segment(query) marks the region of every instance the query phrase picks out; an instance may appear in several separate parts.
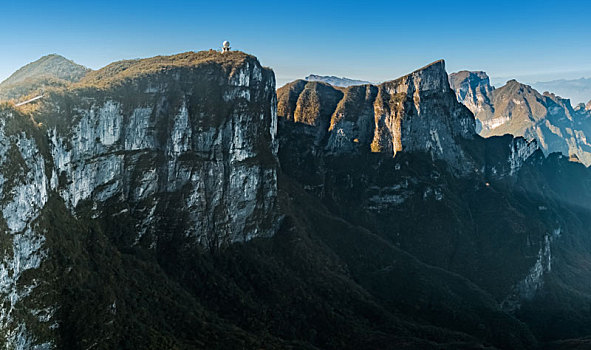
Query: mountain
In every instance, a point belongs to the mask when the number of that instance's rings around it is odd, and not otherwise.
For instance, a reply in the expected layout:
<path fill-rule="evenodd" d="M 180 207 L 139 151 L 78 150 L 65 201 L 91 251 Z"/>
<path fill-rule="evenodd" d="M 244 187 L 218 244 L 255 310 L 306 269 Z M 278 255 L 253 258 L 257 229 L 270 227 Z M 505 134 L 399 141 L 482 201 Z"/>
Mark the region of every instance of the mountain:
<path fill-rule="evenodd" d="M 340 94 L 335 88 L 315 82 L 296 81 L 281 88 L 278 92 L 278 114 L 296 122 L 301 121 L 302 116 L 306 116 L 305 123 L 317 126 L 317 139 L 328 138 L 328 148 L 335 153 L 370 150 L 387 154 L 392 157 L 402 149 L 431 152 L 434 158 L 443 159 L 458 166 L 461 161 L 456 157 L 462 153 L 457 144 L 457 138 L 470 138 L 473 132 L 474 120 L 471 114 L 462 106 L 456 103 L 454 93 L 449 87 L 443 61 L 437 61 L 404 77 L 375 86 L 369 85 L 349 87 Z M 323 91 L 331 91 L 332 95 L 343 96 L 337 99 L 331 97 L 325 101 Z"/>
<path fill-rule="evenodd" d="M 575 103 L 582 103 L 591 99 L 591 78 L 581 78 L 579 79 L 574 79 L 570 80 L 564 79 L 556 80 L 552 81 L 538 82 L 533 83 L 532 86 L 539 91 L 551 91 L 562 96 L 566 96 Z"/>
<path fill-rule="evenodd" d="M 332 213 L 355 226 L 365 229 L 424 263 L 464 277 L 485 294 L 491 296 L 502 312 L 524 324 L 537 340 L 503 329 L 483 336 L 462 321 L 470 318 L 464 309 L 454 317 L 446 316 L 447 304 L 438 302 L 438 292 L 423 297 L 434 303 L 427 307 L 417 306 L 419 316 L 435 325 L 470 334 L 501 348 L 529 348 L 540 342 L 581 337 L 589 334 L 589 313 L 572 305 L 590 305 L 590 285 L 584 281 L 591 272 L 582 262 L 590 259 L 587 229 L 589 190 L 585 184 L 589 179 L 589 169 L 556 153 L 544 156 L 537 143 L 508 135 L 483 138 L 476 134 L 474 120 L 466 108 L 458 103 L 447 80 L 443 62 L 436 62 L 403 78 L 377 86 L 353 87 L 342 90 L 318 83 L 297 81 L 278 89 L 278 106 L 280 146 L 279 157 L 282 171 L 302 184 L 305 190 L 320 200 Z M 357 279 L 370 292 L 386 302 L 409 312 L 403 300 L 414 292 L 397 293 L 394 284 L 408 284 L 407 275 L 397 270 L 396 258 L 389 256 L 380 264 L 368 261 L 362 253 L 367 247 L 358 242 L 355 249 L 357 260 L 347 266 L 359 272 Z M 480 329 L 491 329 L 486 324 L 498 316 L 479 318 Z M 393 144 L 398 146 L 372 147 L 377 135 L 381 145 Z M 562 319 L 560 327 L 551 326 L 556 318 Z M 514 324 L 510 328 L 517 331 L 521 326 Z M 513 322 L 506 319 L 500 323 L 507 325 Z M 465 95 L 477 96 L 477 91 Z M 423 275 L 427 282 L 431 277 Z"/>
<path fill-rule="evenodd" d="M 38 60 L 28 64 L 19 69 L 8 78 L 0 83 L 0 100 L 18 99 L 19 97 L 28 95 L 47 87 L 62 87 L 66 86 L 70 83 L 79 81 L 83 77 L 91 70 L 59 55 L 53 54 L 42 57 Z"/>
<path fill-rule="evenodd" d="M 492 88 L 485 73 L 481 72 L 458 72 L 450 75 L 450 81 L 459 101 L 465 104 L 475 114 L 477 121 L 477 130 L 479 134 L 485 137 L 507 134 L 524 137 L 528 140 L 536 140 L 545 153 L 559 152 L 591 166 L 591 145 L 588 141 L 591 137 L 591 113 L 581 108 L 574 109 L 569 100 L 547 92 L 541 94 L 530 86 L 512 80 L 502 87 L 497 89 Z"/>
<path fill-rule="evenodd" d="M 456 93 L 458 100 L 464 104 L 476 116 L 479 112 L 488 113 L 493 113 L 493 108 L 491 99 L 494 88 L 490 83 L 490 79 L 486 73 L 481 71 L 475 72 L 465 71 L 449 74 L 449 80 L 451 87 Z"/>
<path fill-rule="evenodd" d="M 370 82 L 359 80 L 355 80 L 343 77 L 341 78 L 333 76 L 323 76 L 311 74 L 305 78 L 306 81 L 310 81 L 323 82 L 329 84 L 333 86 L 342 87 L 347 87 L 357 85 L 363 85 L 370 84 Z"/>
<path fill-rule="evenodd" d="M 0 263 L 0 338 L 6 348 L 25 349 L 135 348 L 176 349 L 529 349 L 539 346 L 569 346 L 591 333 L 591 241 L 588 234 L 591 170 L 555 153 L 545 156 L 536 143 L 507 135 L 482 138 L 475 131 L 475 118 L 451 90 L 443 61 L 438 61 L 402 77 L 382 84 L 336 88 L 321 82 L 295 81 L 276 91 L 274 74 L 254 57 L 241 52 L 204 51 L 118 62 L 86 75 L 81 81 L 51 90 L 32 108 L 0 104 L 0 232 L 2 252 Z"/>
<path fill-rule="evenodd" d="M 277 157 L 274 73 L 261 66 L 255 58 L 238 52 L 222 56 L 214 51 L 115 63 L 93 73 L 77 85 L 49 91 L 38 107 L 27 116 L 5 104 L 0 114 L 2 122 L 2 232 L 4 251 L 1 297 L 5 306 L 0 310 L 5 343 L 16 348 L 30 348 L 35 344 L 45 348 L 83 348 L 98 342 L 105 348 L 130 347 L 134 348 L 187 346 L 198 344 L 186 327 L 206 329 L 210 341 L 216 337 L 224 338 L 223 322 L 215 317 L 211 326 L 205 326 L 204 310 L 172 279 L 168 278 L 156 261 L 165 256 L 182 258 L 184 251 L 214 251 L 223 246 L 273 234 L 277 228 Z M 234 332 L 228 343 L 245 337 L 244 332 Z M 174 315 L 174 322 L 165 323 L 166 314 Z M 168 268 L 175 271 L 173 260 L 165 260 Z M 125 339 L 130 329 L 136 338 Z"/>

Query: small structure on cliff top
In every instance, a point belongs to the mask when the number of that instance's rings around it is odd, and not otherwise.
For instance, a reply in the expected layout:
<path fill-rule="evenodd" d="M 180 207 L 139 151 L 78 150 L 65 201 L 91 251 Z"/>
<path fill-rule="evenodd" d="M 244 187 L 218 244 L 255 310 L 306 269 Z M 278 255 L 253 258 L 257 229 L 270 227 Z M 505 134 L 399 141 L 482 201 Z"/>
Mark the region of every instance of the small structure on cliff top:
<path fill-rule="evenodd" d="M 224 41 L 222 45 L 222 53 L 224 53 L 229 52 L 231 48 L 230 45 L 229 41 Z"/>

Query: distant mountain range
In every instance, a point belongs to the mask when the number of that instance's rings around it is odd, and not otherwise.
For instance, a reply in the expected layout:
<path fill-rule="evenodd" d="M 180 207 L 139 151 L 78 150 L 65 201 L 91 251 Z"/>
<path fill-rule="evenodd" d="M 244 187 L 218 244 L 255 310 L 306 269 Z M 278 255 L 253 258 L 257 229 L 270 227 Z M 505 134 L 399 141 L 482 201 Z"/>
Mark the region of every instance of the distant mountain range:
<path fill-rule="evenodd" d="M 564 79 L 542 82 L 536 82 L 531 84 L 536 90 L 544 92 L 545 91 L 549 91 L 561 96 L 567 97 L 575 104 L 586 102 L 591 100 L 591 78 L 579 78 L 581 79 L 568 80 Z"/>
<path fill-rule="evenodd" d="M 335 76 L 323 76 L 311 74 L 305 78 L 306 81 L 310 81 L 323 82 L 334 86 L 341 87 L 346 87 L 358 85 L 362 85 L 371 84 L 371 83 L 367 81 L 350 79 L 345 77 L 340 78 Z"/>

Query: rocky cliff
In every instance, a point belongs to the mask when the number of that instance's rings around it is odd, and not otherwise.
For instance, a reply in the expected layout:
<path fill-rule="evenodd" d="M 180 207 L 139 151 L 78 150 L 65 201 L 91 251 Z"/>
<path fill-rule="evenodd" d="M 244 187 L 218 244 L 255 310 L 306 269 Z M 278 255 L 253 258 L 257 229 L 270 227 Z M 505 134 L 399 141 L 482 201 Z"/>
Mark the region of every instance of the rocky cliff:
<path fill-rule="evenodd" d="M 278 90 L 278 112 L 280 123 L 280 162 L 283 172 L 298 181 L 306 191 L 320 200 L 332 213 L 355 226 L 361 227 L 428 264 L 463 276 L 491 295 L 506 313 L 526 322 L 537 338 L 543 340 L 579 336 L 588 332 L 586 311 L 574 311 L 567 317 L 570 302 L 585 306 L 589 301 L 589 284 L 582 281 L 591 271 L 585 267 L 575 267 L 569 262 L 575 254 L 585 261 L 591 259 L 586 225 L 588 208 L 581 206 L 591 194 L 585 184 L 591 174 L 583 166 L 557 154 L 546 156 L 538 147 L 537 140 L 506 135 L 483 138 L 475 134 L 469 112 L 459 104 L 447 84 L 443 64 L 439 62 L 400 79 L 377 86 L 370 85 L 343 89 L 297 81 Z M 396 305 L 401 296 L 392 292 L 393 286 L 377 277 L 388 273 L 399 276 L 394 264 L 372 272 L 368 262 L 364 287 Z M 555 107 L 554 120 L 568 119 L 567 113 L 560 116 L 558 110 L 567 108 L 567 101 L 546 93 L 539 100 Z M 485 77 L 476 75 L 475 85 L 483 89 L 466 88 L 461 96 L 475 96 L 489 91 Z M 547 326 L 550 318 L 563 315 L 569 326 L 554 330 Z M 505 344 L 491 336 L 491 340 L 499 348 L 528 347 L 533 345 Z M 383 97 L 388 90 L 392 93 L 387 107 L 381 109 Z M 408 91 L 409 85 L 416 88 L 410 96 L 404 93 L 395 101 L 397 91 Z M 563 172 L 568 173 L 569 180 L 560 180 Z M 444 304 L 437 304 L 436 310 L 445 310 Z M 458 330 L 467 331 L 462 325 L 456 325 Z M 503 331 L 502 340 L 510 333 Z M 391 106 L 403 106 L 398 111 Z"/>
<path fill-rule="evenodd" d="M 149 239 L 148 245 L 155 244 L 157 239 L 153 232 L 179 225 L 184 228 L 183 234 L 206 246 L 230 243 L 272 233 L 274 222 L 273 211 L 276 194 L 276 127 L 274 77 L 271 71 L 262 67 L 254 58 L 236 52 L 221 60 L 217 52 L 179 55 L 160 59 L 156 62 L 140 61 L 130 63 L 124 71 L 126 75 L 138 67 L 149 72 L 155 64 L 162 72 L 131 77 L 132 85 L 118 82 L 119 74 L 108 74 L 119 62 L 88 77 L 92 85 L 77 91 L 77 103 L 69 104 L 66 96 L 53 96 L 45 104 L 37 119 L 48 129 L 49 147 L 53 161 L 58 192 L 73 211 L 85 204 L 93 216 L 114 215 L 113 201 L 126 204 L 120 209 L 137 219 L 138 236 L 133 240 Z M 91 87 L 106 84 L 110 93 L 100 93 Z M 178 212 L 171 219 L 170 210 Z"/>
<path fill-rule="evenodd" d="M 68 89 L 51 91 L 35 109 L 24 114 L 9 105 L 4 106 L 0 116 L 1 174 L 1 223 L 5 254 L 0 268 L 2 304 L 0 323 L 7 348 L 29 348 L 35 344 L 43 348 L 59 345 L 64 339 L 47 336 L 65 325 L 57 314 L 64 306 L 36 287 L 50 283 L 59 292 L 54 280 L 31 276 L 44 273 L 61 280 L 51 272 L 62 247 L 51 234 L 61 221 L 70 216 L 80 226 L 87 222 L 108 233 L 112 241 L 123 250 L 141 246 L 158 254 L 174 243 L 177 254 L 192 247 L 214 249 L 231 243 L 248 241 L 255 237 L 272 235 L 277 228 L 276 202 L 277 198 L 277 124 L 274 74 L 251 56 L 237 52 L 223 55 L 216 52 L 201 52 L 112 64 L 95 73 L 85 81 Z M 37 300 L 35 308 L 23 308 L 30 298 Z M 65 208 L 59 219 L 51 218 L 61 205 Z M 78 268 L 68 263 L 62 268 Z"/>
<path fill-rule="evenodd" d="M 462 105 L 458 104 L 448 82 L 444 61 L 437 61 L 406 76 L 376 86 L 370 85 L 354 86 L 342 90 L 326 85 L 297 81 L 281 88 L 278 92 L 278 113 L 281 118 L 298 122 L 304 119 L 298 111 L 313 110 L 315 113 L 307 113 L 304 123 L 316 126 L 315 132 L 318 140 L 324 140 L 323 147 L 331 152 L 338 153 L 363 152 L 370 151 L 394 156 L 399 151 L 417 151 L 430 153 L 434 159 L 441 159 L 458 168 L 462 168 L 463 150 L 458 145 L 460 139 L 471 139 L 474 135 L 474 118 Z"/>
<path fill-rule="evenodd" d="M 591 333 L 588 307 L 591 303 L 591 240 L 588 236 L 591 171 L 559 154 L 543 155 L 536 142 L 508 135 L 483 138 L 474 133 L 474 118 L 451 91 L 442 60 L 385 84 L 336 88 L 321 82 L 295 81 L 275 93 L 273 72 L 242 52 L 220 53 L 211 51 L 118 62 L 85 76 L 80 82 L 49 91 L 43 99 L 19 108 L 8 102 L 0 106 L 0 297 L 0 342 L 4 348 L 73 349 L 149 348 L 208 349 L 463 349 L 481 348 L 530 349 L 545 341 L 578 337 Z"/>
<path fill-rule="evenodd" d="M 522 84 L 514 80 L 509 81 L 505 86 L 495 90 L 490 88 L 487 77 L 482 80 L 477 80 L 478 76 L 484 77 L 482 72 L 460 72 L 452 74 L 453 87 L 459 100 L 472 110 L 477 120 L 477 130 L 480 135 L 486 137 L 507 134 L 524 137 L 528 140 L 536 140 L 542 150 L 547 154 L 554 152 L 559 152 L 587 165 L 591 165 L 591 145 L 588 140 L 591 134 L 590 114 L 584 109 L 572 107 L 570 101 L 548 92 L 541 94 L 529 85 Z M 475 105 L 474 96 L 483 103 Z"/>
<path fill-rule="evenodd" d="M 491 99 L 494 88 L 490 84 L 490 80 L 487 74 L 481 71 L 475 72 L 465 71 L 449 74 L 450 86 L 456 94 L 458 101 L 464 104 L 475 115 L 482 112 L 487 113 L 493 113 L 494 111 Z M 477 120 L 477 132 L 479 132 L 482 127 Z"/>

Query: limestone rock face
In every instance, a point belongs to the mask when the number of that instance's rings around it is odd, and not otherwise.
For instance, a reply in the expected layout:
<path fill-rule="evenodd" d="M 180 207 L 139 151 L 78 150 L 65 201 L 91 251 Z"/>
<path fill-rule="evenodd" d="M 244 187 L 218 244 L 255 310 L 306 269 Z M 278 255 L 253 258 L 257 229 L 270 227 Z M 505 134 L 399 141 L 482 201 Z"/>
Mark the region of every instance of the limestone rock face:
<path fill-rule="evenodd" d="M 488 88 L 488 79 L 483 72 L 463 72 L 450 74 L 450 79 L 459 101 L 465 104 L 475 115 L 477 122 L 477 131 L 482 137 L 498 136 L 506 134 L 525 137 L 528 141 L 535 140 L 546 155 L 553 152 L 559 152 L 587 165 L 591 165 L 591 144 L 588 140 L 591 136 L 590 113 L 582 107 L 573 108 L 569 100 L 547 92 L 541 94 L 530 86 L 511 80 L 504 86 L 495 90 Z M 479 82 L 478 77 L 484 78 Z"/>
<path fill-rule="evenodd" d="M 307 84 L 318 84 L 299 81 L 283 86 L 278 92 L 279 99 L 278 104 L 279 116 L 289 120 L 298 121 L 295 114 L 298 109 L 310 109 L 319 111 L 314 124 L 326 150 L 336 153 L 361 152 L 368 151 L 389 154 L 393 156 L 400 151 L 414 151 L 430 153 L 434 159 L 446 160 L 451 165 L 461 169 L 463 152 L 458 145 L 461 139 L 471 139 L 474 135 L 475 122 L 470 112 L 457 101 L 449 85 L 444 61 L 440 60 L 399 79 L 383 83 L 377 86 L 369 85 L 353 86 L 345 89 L 323 86 L 324 92 L 318 93 L 314 99 L 305 98 L 307 92 L 316 89 Z M 341 92 L 343 97 L 335 105 L 334 100 Z M 330 116 L 330 124 L 325 122 Z"/>
<path fill-rule="evenodd" d="M 581 133 L 588 122 L 581 111 L 572 109 L 569 101 L 551 94 L 539 94 L 529 87 L 513 81 L 501 89 L 492 90 L 485 76 L 465 74 L 467 81 L 450 85 L 460 87 L 460 91 L 450 92 L 441 63 L 436 63 L 400 79 L 377 86 L 370 85 L 320 90 L 303 82 L 295 82 L 279 90 L 280 144 L 279 157 L 283 172 L 303 185 L 303 189 L 326 204 L 331 213 L 371 232 L 427 263 L 465 276 L 492 295 L 502 309 L 547 334 L 556 334 L 546 322 L 557 314 L 569 314 L 574 300 L 580 305 L 587 305 L 589 285 L 583 275 L 591 274 L 591 270 L 568 266 L 571 258 L 580 254 L 590 260 L 588 228 L 589 208 L 583 204 L 591 193 L 586 184 L 591 175 L 588 169 L 559 154 L 543 154 L 564 144 L 571 150 L 584 145 Z M 469 110 L 459 105 L 457 96 L 472 104 L 482 125 L 494 131 L 509 125 L 524 138 L 501 133 L 483 138 L 476 134 Z M 295 110 L 324 111 L 312 115 L 312 123 L 304 116 L 295 117 Z M 332 111 L 333 99 L 340 91 L 344 95 Z M 316 92 L 314 99 L 301 97 L 307 89 Z M 392 288 L 387 286 L 383 295 L 389 295 Z M 572 324 L 585 324 L 573 318 Z M 330 118 L 328 129 L 322 126 Z"/>
<path fill-rule="evenodd" d="M 55 214 L 61 205 L 77 220 L 101 227 L 108 227 L 110 232 L 126 232 L 116 239 L 119 246 L 160 251 L 174 242 L 177 253 L 184 249 L 216 249 L 220 246 L 275 234 L 277 220 L 277 128 L 275 79 L 272 70 L 262 67 L 256 58 L 237 52 L 226 54 L 220 62 L 216 52 L 184 54 L 180 57 L 158 58 L 158 70 L 152 71 L 145 61 L 136 61 L 128 65 L 126 72 L 139 65 L 148 72 L 129 77 L 110 76 L 113 67 L 107 67 L 93 83 L 55 92 L 45 97 L 38 109 L 27 116 L 6 105 L 0 112 L 0 223 L 4 254 L 0 266 L 0 325 L 5 343 L 16 349 L 55 347 L 50 334 L 59 326 L 53 312 L 59 307 L 37 287 L 54 281 L 32 277 L 38 268 L 52 266 L 59 246 L 45 246 L 46 234 L 55 229 Z M 20 307 L 30 296 L 36 298 L 35 307 Z M 100 76 L 110 78 L 109 84 L 100 85 Z"/>
<path fill-rule="evenodd" d="M 457 101 L 441 60 L 390 83 L 339 88 L 320 82 L 297 81 L 281 89 L 277 103 L 273 73 L 253 57 L 239 52 L 220 53 L 211 51 L 114 63 L 27 106 L 0 105 L 0 342 L 10 349 L 173 348 L 310 348 L 335 349 L 423 347 L 529 349 L 537 345 L 534 335 L 554 332 L 552 320 L 560 318 L 566 325 L 551 336 L 569 339 L 571 328 L 588 335 L 591 264 L 570 264 L 591 261 L 589 234 L 591 216 L 583 203 L 591 202 L 591 171 L 556 154 L 545 157 L 534 140 L 506 135 L 485 139 L 476 134 L 473 114 Z M 549 94 L 541 96 L 557 120 L 581 121 L 581 110 L 560 114 L 569 102 Z"/>
<path fill-rule="evenodd" d="M 490 84 L 490 80 L 487 74 L 481 71 L 473 72 L 465 71 L 449 74 L 450 87 L 455 91 L 458 101 L 464 104 L 475 116 L 482 112 L 487 113 L 493 113 L 494 111 L 491 99 L 494 88 Z M 477 120 L 477 131 L 479 133 L 482 126 Z"/>
<path fill-rule="evenodd" d="M 51 324 L 49 321 L 56 308 L 51 304 L 38 305 L 34 308 L 23 308 L 23 303 L 30 299 L 37 293 L 40 281 L 31 277 L 31 272 L 39 268 L 48 253 L 44 246 L 45 238 L 38 222 L 41 212 L 48 200 L 48 195 L 52 188 L 47 172 L 46 161 L 41 152 L 42 147 L 32 135 L 23 131 L 15 133 L 11 132 L 19 122 L 19 115 L 10 110 L 2 108 L 0 112 L 0 165 L 2 170 L 0 174 L 0 233 L 3 242 L 2 257 L 0 264 L 0 300 L 3 305 L 0 309 L 0 327 L 4 344 L 16 349 L 29 349 L 34 343 L 41 349 L 49 348 L 50 343 L 43 340 L 36 340 L 29 332 L 29 328 L 41 324 L 46 327 Z M 27 325 L 23 321 L 26 317 L 32 321 Z"/>
<path fill-rule="evenodd" d="M 276 195 L 276 124 L 274 76 L 270 70 L 262 68 L 255 58 L 246 57 L 227 72 L 221 65 L 196 66 L 193 71 L 173 70 L 138 81 L 134 95 L 122 100 L 118 94 L 95 97 L 95 93 L 86 94 L 65 112 L 58 101 L 43 115 L 53 115 L 70 121 L 64 126 L 47 121 L 49 146 L 58 180 L 58 190 L 68 207 L 75 212 L 81 206 L 89 206 L 93 217 L 112 215 L 102 207 L 114 208 L 114 203 L 126 203 L 120 208 L 137 220 L 136 244 L 145 235 L 175 227 L 206 246 L 247 240 L 255 236 L 272 234 L 274 218 L 272 212 Z M 150 245 L 157 237 L 152 236 Z"/>

